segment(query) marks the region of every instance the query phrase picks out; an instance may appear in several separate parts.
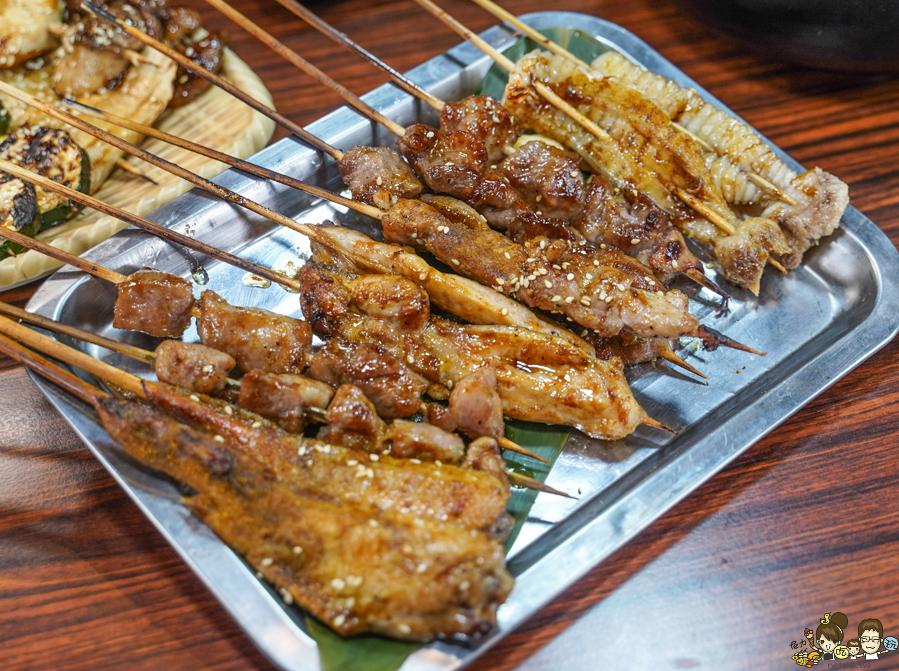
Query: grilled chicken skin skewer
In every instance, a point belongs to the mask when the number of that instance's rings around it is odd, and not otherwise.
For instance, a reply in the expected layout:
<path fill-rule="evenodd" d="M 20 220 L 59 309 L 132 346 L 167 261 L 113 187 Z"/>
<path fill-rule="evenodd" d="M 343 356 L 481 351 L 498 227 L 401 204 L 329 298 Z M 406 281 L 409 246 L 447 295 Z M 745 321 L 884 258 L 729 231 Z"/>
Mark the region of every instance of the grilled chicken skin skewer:
<path fill-rule="evenodd" d="M 231 415 L 230 427 L 245 438 L 251 432 L 256 440 L 243 442 L 199 419 L 183 424 L 162 411 L 138 403 L 117 401 L 4 338 L 1 347 L 93 405 L 109 435 L 133 457 L 191 486 L 197 493 L 184 502 L 269 582 L 274 584 L 288 603 L 295 602 L 344 636 L 368 631 L 410 640 L 438 638 L 477 638 L 495 626 L 495 611 L 513 586 L 493 526 L 471 527 L 456 521 L 459 511 L 480 509 L 496 520 L 507 519 L 502 500 L 508 496 L 508 485 L 489 472 L 446 465 L 439 467 L 386 457 L 365 467 L 371 474 L 357 479 L 353 456 L 364 460 L 365 455 L 304 438 L 289 442 L 258 418 L 255 431 Z M 465 484 L 469 491 L 456 495 L 454 487 L 436 487 L 438 469 L 442 479 Z M 177 394 L 162 395 L 149 401 L 159 407 L 177 404 Z M 432 514 L 436 509 L 449 512 L 446 520 Z M 297 445 L 309 448 L 301 459 Z M 412 502 L 412 509 L 401 510 L 399 506 Z"/>

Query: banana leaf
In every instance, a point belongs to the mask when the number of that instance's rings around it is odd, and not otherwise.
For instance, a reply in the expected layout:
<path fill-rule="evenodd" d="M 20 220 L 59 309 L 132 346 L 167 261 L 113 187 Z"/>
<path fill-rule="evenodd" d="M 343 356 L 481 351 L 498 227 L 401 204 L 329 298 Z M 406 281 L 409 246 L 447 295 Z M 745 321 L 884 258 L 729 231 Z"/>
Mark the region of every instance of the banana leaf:
<path fill-rule="evenodd" d="M 318 646 L 323 671 L 396 671 L 410 654 L 419 648 L 420 644 L 398 641 L 376 636 L 341 637 L 311 617 L 307 616 L 308 630 Z M 546 465 L 532 458 L 507 451 L 504 456 L 511 470 L 544 482 L 563 447 L 571 430 L 566 427 L 553 426 L 517 421 L 507 421 L 506 437 L 551 462 Z M 549 29 L 542 32 L 550 38 L 568 49 L 588 63 L 605 50 L 600 43 L 578 31 L 567 29 Z M 508 506 L 509 512 L 516 522 L 505 545 L 507 553 L 512 546 L 528 516 L 538 493 L 532 490 L 515 487 Z M 494 65 L 481 83 L 478 92 L 502 99 L 507 77 L 506 71 Z M 537 47 L 536 43 L 526 38 L 507 49 L 504 53 L 514 61 Z"/>

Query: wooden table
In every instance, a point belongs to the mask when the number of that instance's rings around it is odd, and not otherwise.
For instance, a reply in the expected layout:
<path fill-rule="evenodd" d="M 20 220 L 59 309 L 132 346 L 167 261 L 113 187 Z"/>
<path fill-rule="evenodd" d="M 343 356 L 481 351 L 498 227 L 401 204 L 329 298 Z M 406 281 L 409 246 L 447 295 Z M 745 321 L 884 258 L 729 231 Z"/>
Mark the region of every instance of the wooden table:
<path fill-rule="evenodd" d="M 475 669 L 730 669 L 793 668 L 791 645 L 826 612 L 839 610 L 849 615 L 851 631 L 864 616 L 881 618 L 889 634 L 899 634 L 899 488 L 896 452 L 899 422 L 892 407 L 899 399 L 899 345 L 893 342 L 776 430 L 475 663 Z M 2 357 L 0 367 L 0 659 L 4 669 L 268 669 L 272 668 L 104 471 L 15 363 Z M 853 203 L 899 241 L 899 83 L 896 78 L 842 75 L 798 69 L 751 55 L 727 39 L 712 34 L 663 0 L 568 0 L 555 6 L 535 0 L 507 0 L 516 14 L 552 8 L 600 15 L 634 31 L 805 165 L 818 165 L 849 182 Z M 409 2 L 346 0 L 312 5 L 320 14 L 402 71 L 454 46 L 460 40 Z M 339 104 L 335 97 L 198 2 L 208 26 L 232 31 L 232 47 L 260 73 L 272 91 L 278 108 L 293 120 L 306 124 Z M 295 20 L 273 2 L 239 0 L 234 4 L 359 94 L 381 84 L 385 78 Z M 464 0 L 448 0 L 445 7 L 478 31 L 495 20 Z M 0 299 L 23 305 L 35 286 L 1 294 Z M 899 668 L 899 653 L 872 663 L 878 669 Z"/>

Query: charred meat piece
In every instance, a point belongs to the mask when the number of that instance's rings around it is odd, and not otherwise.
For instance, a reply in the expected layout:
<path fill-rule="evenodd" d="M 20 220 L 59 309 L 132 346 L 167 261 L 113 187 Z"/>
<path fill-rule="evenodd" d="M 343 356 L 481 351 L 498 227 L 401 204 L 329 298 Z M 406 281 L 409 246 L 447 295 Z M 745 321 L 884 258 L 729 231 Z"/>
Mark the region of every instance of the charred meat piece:
<path fill-rule="evenodd" d="M 472 195 L 477 187 L 480 175 L 487 163 L 487 153 L 482 142 L 468 133 L 460 132 L 445 133 L 441 131 L 421 124 L 409 126 L 399 144 L 403 155 L 416 172 L 433 191 L 450 195 L 466 200 Z"/>
<path fill-rule="evenodd" d="M 210 435 L 182 425 L 152 409 L 132 403 L 122 404 L 112 400 L 97 405 L 104 425 L 112 438 L 134 457 L 190 485 L 199 493 L 187 503 L 229 545 L 299 605 L 343 635 L 370 632 L 414 640 L 476 636 L 495 625 L 495 610 L 511 590 L 512 578 L 506 573 L 502 545 L 487 533 L 470 530 L 462 525 L 418 517 L 414 512 L 379 512 L 368 503 L 323 498 L 313 489 L 300 493 L 287 478 L 247 454 L 226 437 L 221 443 Z M 334 462 L 331 471 L 345 471 L 351 482 L 371 479 L 353 477 L 356 469 Z M 470 476 L 496 478 L 473 470 L 453 469 Z M 380 471 L 383 465 L 374 462 L 368 468 Z M 314 463 L 321 455 L 317 454 L 306 461 Z M 410 469 L 422 468 L 406 461 Z"/>
<path fill-rule="evenodd" d="M 430 424 L 397 419 L 388 426 L 384 436 L 390 443 L 390 454 L 397 458 L 416 458 L 422 461 L 438 461 L 444 464 L 458 464 L 462 459 L 465 449 L 464 443 L 460 437 L 452 433 Z"/>
<path fill-rule="evenodd" d="M 583 211 L 586 190 L 584 178 L 579 168 L 581 160 L 576 153 L 565 151 L 540 141 L 529 141 L 502 162 L 500 167 L 510 182 L 524 197 L 532 209 L 550 218 L 572 219 Z"/>
<path fill-rule="evenodd" d="M 224 51 L 227 41 L 224 35 L 217 33 L 212 33 L 198 40 L 186 39 L 177 40 L 174 45 L 177 50 L 187 57 L 197 65 L 210 72 L 216 74 L 221 70 Z M 176 76 L 174 92 L 169 107 L 174 108 L 184 105 L 192 101 L 210 86 L 210 82 L 204 78 L 179 66 Z"/>
<path fill-rule="evenodd" d="M 620 335 L 613 338 L 592 337 L 589 333 L 586 337 L 596 349 L 596 357 L 603 360 L 614 358 L 620 359 L 625 366 L 653 361 L 659 358 L 665 350 L 672 351 L 672 341 L 660 338 L 642 338 L 623 331 Z"/>
<path fill-rule="evenodd" d="M 215 396 L 224 390 L 228 374 L 236 365 L 234 358 L 224 353 L 198 343 L 188 343 L 176 340 L 165 340 L 155 349 L 154 371 L 160 381 L 179 386 L 194 392 Z"/>
<path fill-rule="evenodd" d="M 239 367 L 245 372 L 255 369 L 274 374 L 286 373 L 301 374 L 311 347 L 311 329 L 307 322 L 256 308 L 231 306 L 211 290 L 205 290 L 198 304 L 202 316 L 198 320 L 198 331 L 204 344 L 229 354 L 235 358 Z"/>
<path fill-rule="evenodd" d="M 410 416 L 418 412 L 422 395 L 429 385 L 428 381 L 410 369 L 406 364 L 376 347 L 368 345 L 359 345 L 336 338 L 329 341 L 313 355 L 308 372 L 309 376 L 333 386 L 355 384 L 373 404 L 380 416 L 389 419 Z"/>
<path fill-rule="evenodd" d="M 465 377 L 453 388 L 449 401 L 449 412 L 453 415 L 456 426 L 471 438 L 489 437 L 497 440 L 504 435 L 505 425 L 503 420 L 502 403 L 497 391 L 496 370 L 489 366 L 478 370 Z"/>
<path fill-rule="evenodd" d="M 355 146 L 345 153 L 339 164 L 340 171 L 344 181 L 350 189 L 353 199 L 373 205 L 385 210 L 392 206 L 394 197 L 415 198 L 421 194 L 423 187 L 410 166 L 403 159 L 396 150 L 384 147 Z"/>
<path fill-rule="evenodd" d="M 144 269 L 134 273 L 117 286 L 118 295 L 114 307 L 114 321 L 112 325 L 116 328 L 142 331 L 156 337 L 180 337 L 189 326 L 195 302 L 192 284 L 185 279 L 169 274 L 149 269 Z"/>
<path fill-rule="evenodd" d="M 327 410 L 326 423 L 319 431 L 318 438 L 323 441 L 348 448 L 368 452 L 377 453 L 383 450 L 382 442 L 386 424 L 379 418 L 375 408 L 359 388 L 351 384 L 344 384 L 338 388 Z"/>
<path fill-rule="evenodd" d="M 389 322 L 402 331 L 419 331 L 426 325 L 430 316 L 429 300 L 426 292 L 409 279 L 396 276 L 365 275 L 352 280 L 348 283 L 351 293 L 350 301 L 361 311 Z"/>
<path fill-rule="evenodd" d="M 686 297 L 676 292 L 647 291 L 636 282 L 641 279 L 619 268 L 604 265 L 560 241 L 570 251 L 564 259 L 547 256 L 547 241 L 534 239 L 522 247 L 489 228 L 479 215 L 463 203 L 443 197 L 432 197 L 428 204 L 420 201 L 401 201 L 381 219 L 385 236 L 391 241 L 427 250 L 462 273 L 534 307 L 565 315 L 573 321 L 606 337 L 616 335 L 623 327 L 646 337 L 676 337 L 693 334 L 698 326 L 696 318 L 687 311 Z"/>
<path fill-rule="evenodd" d="M 310 407 L 326 409 L 334 393 L 333 387 L 304 376 L 289 374 L 270 374 L 255 369 L 243 376 L 238 403 L 242 407 L 269 419 L 288 432 L 300 433 L 309 422 L 307 411 Z"/>
<path fill-rule="evenodd" d="M 490 161 L 495 162 L 503 159 L 505 146 L 512 145 L 521 133 L 521 128 L 505 108 L 495 99 L 486 95 L 476 95 L 468 97 L 457 103 L 447 102 L 441 112 L 441 132 L 465 132 L 484 143 Z"/>
<path fill-rule="evenodd" d="M 595 437 L 618 438 L 629 434 L 646 416 L 629 391 L 620 361 L 601 362 L 561 338 L 517 327 L 460 325 L 432 316 L 427 327 L 420 332 L 401 332 L 387 322 L 343 309 L 328 312 L 333 302 L 317 303 L 316 296 L 321 290 L 327 296 L 341 279 L 339 274 L 331 273 L 330 283 L 321 278 L 328 270 L 307 263 L 297 277 L 302 281 L 303 308 L 314 310 L 331 335 L 362 345 L 376 346 L 402 360 L 435 386 L 452 387 L 477 370 L 491 365 L 496 371 L 498 391 L 505 416 L 534 421 L 575 426 Z"/>

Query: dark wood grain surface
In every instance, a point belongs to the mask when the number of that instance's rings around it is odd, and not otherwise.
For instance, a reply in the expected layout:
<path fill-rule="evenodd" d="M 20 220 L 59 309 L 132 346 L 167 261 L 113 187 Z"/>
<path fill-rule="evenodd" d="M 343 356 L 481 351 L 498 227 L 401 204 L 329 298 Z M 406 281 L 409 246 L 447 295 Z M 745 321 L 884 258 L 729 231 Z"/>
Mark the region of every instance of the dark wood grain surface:
<path fill-rule="evenodd" d="M 849 616 L 851 630 L 864 616 L 881 618 L 888 634 L 899 635 L 899 489 L 897 457 L 899 382 L 898 346 L 895 341 L 831 388 L 526 623 L 474 665 L 475 669 L 793 669 L 791 645 L 826 612 L 840 610 Z M 0 667 L 7 669 L 260 669 L 272 668 L 35 389 L 19 365 L 0 357 Z M 560 8 L 602 16 L 635 32 L 800 161 L 833 172 L 849 184 L 853 204 L 879 224 L 895 242 L 899 237 L 899 82 L 895 77 L 844 75 L 799 69 L 752 55 L 728 39 L 711 33 L 666 0 L 563 1 L 507 0 L 516 13 Z M 457 44 L 458 39 L 410 2 L 346 0 L 311 5 L 325 18 L 403 71 Z M 339 101 L 198 1 L 208 27 L 230 29 L 233 49 L 257 70 L 273 92 L 278 109 L 297 122 L 307 123 L 338 106 Z M 238 0 L 236 6 L 359 94 L 382 83 L 384 77 L 292 18 L 272 1 Z M 464 0 L 451 0 L 445 7 L 479 31 L 495 21 Z M 25 304 L 35 287 L 0 294 L 2 300 Z M 899 669 L 898 653 L 870 663 L 873 669 Z"/>

